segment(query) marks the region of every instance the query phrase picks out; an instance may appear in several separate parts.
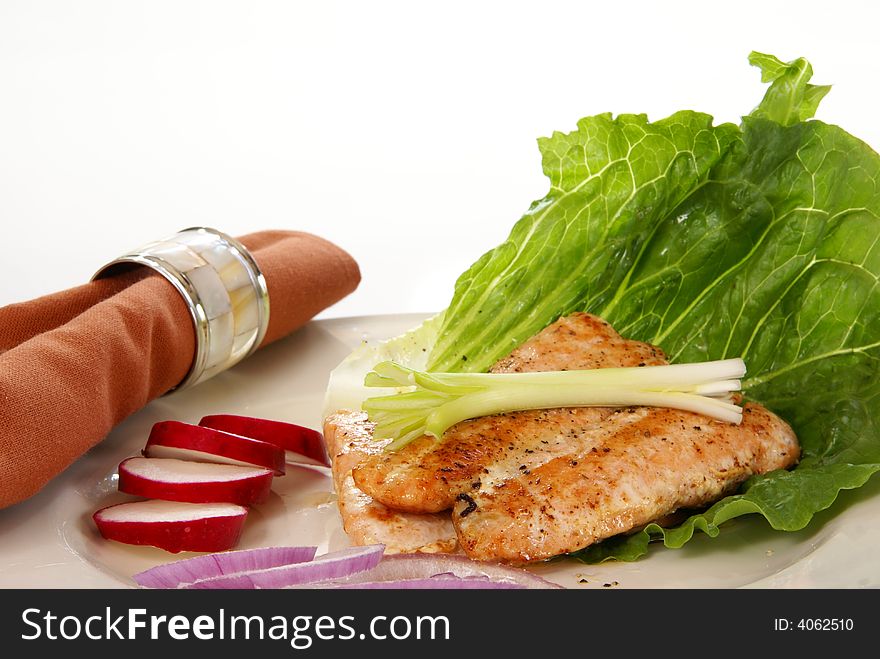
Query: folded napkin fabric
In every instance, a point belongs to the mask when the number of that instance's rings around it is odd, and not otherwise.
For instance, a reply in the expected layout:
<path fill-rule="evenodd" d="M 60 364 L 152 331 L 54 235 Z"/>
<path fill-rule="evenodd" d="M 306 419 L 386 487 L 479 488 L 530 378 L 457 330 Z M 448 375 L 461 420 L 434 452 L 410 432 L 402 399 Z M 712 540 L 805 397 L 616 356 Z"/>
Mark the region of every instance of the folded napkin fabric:
<path fill-rule="evenodd" d="M 31 301 L 0 308 L 0 508 L 30 497 L 105 436 L 120 421 L 179 384 L 188 373 L 195 353 L 195 335 L 192 319 L 184 299 L 168 281 L 147 267 L 140 268 Z M 309 234 L 286 231 L 264 231 L 239 238 L 255 258 L 266 279 L 270 301 L 270 323 L 261 347 L 289 334 L 324 309 L 353 291 L 361 280 L 357 264 L 345 251 L 325 240 Z"/>

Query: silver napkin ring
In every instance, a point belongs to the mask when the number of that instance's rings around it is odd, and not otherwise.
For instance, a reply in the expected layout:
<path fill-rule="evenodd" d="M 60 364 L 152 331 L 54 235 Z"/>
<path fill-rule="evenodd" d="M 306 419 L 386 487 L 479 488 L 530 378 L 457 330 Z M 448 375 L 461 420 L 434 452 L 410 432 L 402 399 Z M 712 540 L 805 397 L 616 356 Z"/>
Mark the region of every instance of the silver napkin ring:
<path fill-rule="evenodd" d="M 267 331 L 269 318 L 269 296 L 265 279 L 253 257 L 242 244 L 230 236 L 211 228 L 193 227 L 179 232 L 162 240 L 149 243 L 119 257 L 104 266 L 94 275 L 93 279 L 109 276 L 138 265 L 147 266 L 163 275 L 183 296 L 192 317 L 196 335 L 194 360 L 189 372 L 175 390 L 186 388 L 204 381 L 244 359 L 259 347 Z"/>

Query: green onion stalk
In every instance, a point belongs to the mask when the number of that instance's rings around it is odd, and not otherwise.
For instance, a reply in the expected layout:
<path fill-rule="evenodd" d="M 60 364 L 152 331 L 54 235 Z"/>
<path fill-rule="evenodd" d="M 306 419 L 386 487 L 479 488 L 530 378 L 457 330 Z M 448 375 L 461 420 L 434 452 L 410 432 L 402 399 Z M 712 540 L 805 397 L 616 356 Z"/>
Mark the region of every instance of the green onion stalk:
<path fill-rule="evenodd" d="M 746 368 L 742 359 L 735 358 L 699 363 L 655 366 L 564 371 L 500 374 L 484 373 L 430 373 L 414 370 L 391 361 L 380 362 L 365 378 L 365 386 L 398 388 L 398 393 L 365 399 L 362 406 L 375 424 L 374 438 L 392 440 L 385 448 L 390 451 L 398 450 L 420 436 L 427 435 L 440 439 L 447 429 L 463 420 L 514 411 L 563 407 L 617 407 L 640 406 L 665 407 L 693 412 L 738 425 L 742 419 L 742 408 L 734 403 L 733 392 L 739 391 Z"/>

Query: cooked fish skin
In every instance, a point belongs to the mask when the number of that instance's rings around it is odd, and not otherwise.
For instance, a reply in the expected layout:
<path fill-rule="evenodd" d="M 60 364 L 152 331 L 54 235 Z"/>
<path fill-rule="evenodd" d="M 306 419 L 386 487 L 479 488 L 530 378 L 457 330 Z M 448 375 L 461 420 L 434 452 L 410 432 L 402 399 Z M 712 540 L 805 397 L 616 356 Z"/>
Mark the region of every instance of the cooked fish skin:
<path fill-rule="evenodd" d="M 451 553 L 457 549 L 457 539 L 449 514 L 411 514 L 390 509 L 375 501 L 356 486 L 351 475 L 352 468 L 370 455 L 381 452 L 386 442 L 377 442 L 372 437 L 373 424 L 369 422 L 366 413 L 341 410 L 328 416 L 324 422 L 324 437 L 332 463 L 332 472 L 338 505 L 344 528 L 352 541 L 358 545 L 385 544 L 387 553 Z"/>
<path fill-rule="evenodd" d="M 612 433 L 622 420 L 620 416 L 608 421 L 614 409 L 590 407 L 526 411 L 485 417 L 464 421 L 447 430 L 441 442 L 425 435 L 392 454 L 375 450 L 352 471 L 358 488 L 391 508 L 409 512 L 438 512 L 452 507 L 460 494 L 469 492 L 479 483 L 533 468 L 573 449 L 572 440 L 581 437 L 582 428 L 603 424 L 602 433 Z M 667 363 L 661 349 L 646 343 L 624 339 L 603 319 L 584 313 L 576 313 L 559 319 L 520 346 L 489 370 L 498 373 L 567 370 L 658 365 Z M 520 441 L 528 436 L 536 441 Z"/>
<path fill-rule="evenodd" d="M 668 409 L 635 408 L 618 412 L 631 418 L 610 436 L 603 436 L 588 450 L 589 441 L 578 442 L 578 449 L 555 458 L 534 469 L 483 484 L 458 498 L 452 513 L 460 545 L 471 559 L 526 563 L 576 551 L 608 537 L 637 528 L 681 508 L 698 508 L 732 492 L 750 476 L 793 466 L 799 457 L 799 447 L 793 431 L 784 421 L 761 406 L 749 403 L 744 406 L 743 422 L 739 426 L 707 419 L 692 413 Z M 596 434 L 597 430 L 585 428 L 585 434 Z"/>

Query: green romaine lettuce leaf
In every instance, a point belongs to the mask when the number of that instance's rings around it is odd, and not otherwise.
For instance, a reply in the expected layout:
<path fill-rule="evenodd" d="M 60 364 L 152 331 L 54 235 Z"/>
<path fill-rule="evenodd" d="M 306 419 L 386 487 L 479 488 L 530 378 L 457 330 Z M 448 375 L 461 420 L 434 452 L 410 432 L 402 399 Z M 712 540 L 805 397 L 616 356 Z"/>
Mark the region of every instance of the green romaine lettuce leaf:
<path fill-rule="evenodd" d="M 540 140 L 544 171 L 552 183 L 548 196 L 532 205 L 505 242 L 483 256 L 456 282 L 455 293 L 429 360 L 431 371 L 483 371 L 560 315 L 585 307 L 598 308 L 611 296 L 655 227 L 697 187 L 705 182 L 712 167 L 716 165 L 740 132 L 731 124 L 713 127 L 709 115 L 685 111 L 651 124 L 644 115 L 622 115 L 613 120 L 609 114 L 581 119 L 575 132 Z"/>
<path fill-rule="evenodd" d="M 762 82 L 772 82 L 760 105 L 752 112 L 752 116 L 770 119 L 784 126 L 788 126 L 801 121 L 805 121 L 813 117 L 821 100 L 831 90 L 830 86 L 817 86 L 808 83 L 813 73 L 811 66 L 807 60 L 800 58 L 789 63 L 784 63 L 775 56 L 756 52 L 752 52 L 749 57 L 749 62 L 762 70 Z"/>
<path fill-rule="evenodd" d="M 429 351 L 436 341 L 438 331 L 443 318 L 443 312 L 426 320 L 420 325 L 401 335 L 379 343 L 364 343 L 347 356 L 330 374 L 322 411 L 323 417 L 340 410 L 359 410 L 363 401 L 370 396 L 394 393 L 395 389 L 367 388 L 364 384 L 365 377 L 377 363 L 387 360 L 402 364 L 414 369 L 425 369 Z"/>
<path fill-rule="evenodd" d="M 669 548 L 684 545 L 697 529 L 715 537 L 720 523 L 743 514 L 761 513 L 775 529 L 797 530 L 808 524 L 814 513 L 831 505 L 841 489 L 860 487 L 880 465 L 880 155 L 838 127 L 810 119 L 829 87 L 808 84 L 813 71 L 805 59 L 784 63 L 772 56 L 754 53 L 749 57 L 771 84 L 759 106 L 738 126 L 713 126 L 709 116 L 685 111 L 651 124 L 641 115 L 601 115 L 580 120 L 576 131 L 539 141 L 550 190 L 515 226 L 507 241 L 482 257 L 458 281 L 428 362 L 431 371 L 481 371 L 559 316 L 579 309 L 601 315 L 625 336 L 656 343 L 675 361 L 695 361 L 742 356 L 749 367 L 745 393 L 778 413 L 795 428 L 804 452 L 798 468 L 752 478 L 740 491 L 672 530 L 653 525 L 631 536 L 613 539 L 578 554 L 583 560 L 633 559 L 645 552 L 650 538 L 662 538 Z"/>

